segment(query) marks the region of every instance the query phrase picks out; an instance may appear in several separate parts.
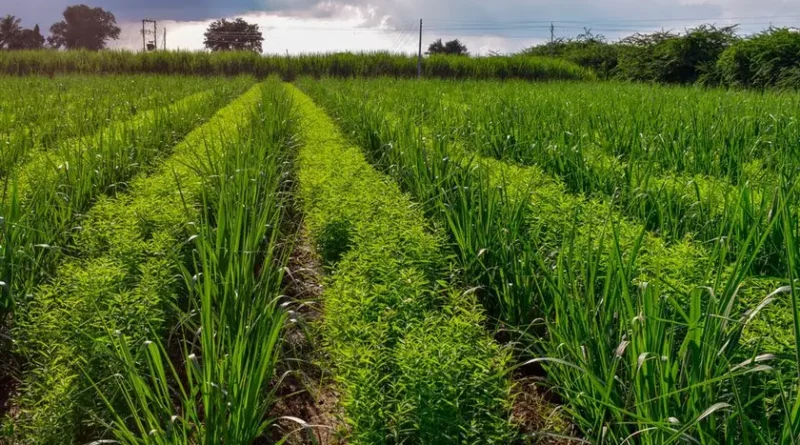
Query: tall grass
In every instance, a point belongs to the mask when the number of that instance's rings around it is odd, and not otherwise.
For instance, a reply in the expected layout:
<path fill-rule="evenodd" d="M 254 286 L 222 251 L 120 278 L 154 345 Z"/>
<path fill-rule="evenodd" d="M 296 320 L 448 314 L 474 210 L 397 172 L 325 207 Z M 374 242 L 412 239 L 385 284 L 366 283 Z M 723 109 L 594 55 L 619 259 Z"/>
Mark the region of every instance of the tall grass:
<path fill-rule="evenodd" d="M 214 153 L 199 156 L 195 165 L 207 180 L 203 202 L 205 211 L 193 244 L 193 264 L 186 268 L 184 276 L 189 295 L 178 358 L 159 340 L 131 345 L 123 334 L 113 342 L 121 367 L 119 386 L 128 409 L 121 412 L 109 402 L 116 414 L 111 426 L 117 441 L 131 444 L 252 443 L 264 435 L 273 420 L 266 416 L 275 400 L 275 389 L 280 379 L 275 374 L 281 334 L 286 318 L 281 299 L 282 278 L 291 249 L 292 234 L 285 232 L 284 219 L 289 201 L 287 194 L 292 151 L 290 104 L 279 82 L 271 81 L 264 85 L 263 107 L 253 113 L 251 126 L 225 156 Z"/>
<path fill-rule="evenodd" d="M 7 175 L 17 163 L 24 163 L 33 150 L 45 151 L 70 138 L 77 138 L 93 134 L 111 123 L 126 120 L 142 111 L 167 105 L 177 100 L 195 93 L 209 85 L 201 79 L 176 76 L 109 76 L 104 78 L 68 75 L 53 79 L 37 76 L 0 78 L 0 86 L 6 94 L 0 99 L 0 143 L 4 147 L 0 154 L 0 179 Z"/>
<path fill-rule="evenodd" d="M 768 330 L 752 330 L 770 306 L 791 307 L 794 300 L 789 299 L 797 271 L 794 241 L 798 232 L 796 186 L 792 183 L 777 185 L 769 194 L 776 197 L 774 206 L 753 209 L 752 220 L 765 222 L 743 227 L 732 244 L 722 237 L 702 248 L 684 240 L 664 250 L 663 241 L 618 216 L 611 204 L 576 198 L 549 179 L 533 174 L 535 168 L 519 169 L 507 163 L 475 158 L 451 134 L 463 115 L 447 120 L 400 91 L 372 86 L 357 93 L 338 82 L 314 83 L 306 80 L 300 84 L 333 114 L 375 162 L 425 205 L 429 215 L 447 229 L 459 268 L 466 281 L 480 286 L 476 293 L 500 325 L 519 332 L 521 367 L 542 366 L 583 437 L 594 443 L 786 443 L 795 431 L 795 376 L 797 361 L 787 350 L 763 339 L 779 337 L 795 348 L 797 338 L 791 316 L 788 324 L 776 324 Z M 751 273 L 765 243 L 779 245 L 786 260 L 777 278 Z M 795 167 L 784 157 L 776 171 L 790 171 Z M 485 115 L 482 122 L 498 122 L 496 117 Z M 763 341 L 752 341 L 753 332 Z"/>
<path fill-rule="evenodd" d="M 221 157 L 238 142 L 238 128 L 251 124 L 249 115 L 262 100 L 260 87 L 256 86 L 217 113 L 206 123 L 191 131 L 153 173 L 143 172 L 129 182 L 125 192 L 99 198 L 81 219 L 81 229 L 70 240 L 70 249 L 55 271 L 53 278 L 32 290 L 17 312 L 13 334 L 16 341 L 15 351 L 27 361 L 20 394 L 13 403 L 21 413 L 12 419 L 21 441 L 31 443 L 51 443 L 70 440 L 79 443 L 92 437 L 106 411 L 91 389 L 90 380 L 99 380 L 102 388 L 111 388 L 108 376 L 115 373 L 113 355 L 107 351 L 107 330 L 124 332 L 132 342 L 139 343 L 164 330 L 176 321 L 175 306 L 183 303 L 180 281 L 181 266 L 189 255 L 186 239 L 195 234 L 200 212 L 196 205 L 201 200 L 202 180 L 190 164 L 209 151 Z"/>
<path fill-rule="evenodd" d="M 68 248 L 68 242 L 74 233 L 80 230 L 80 217 L 99 195 L 125 189 L 127 181 L 139 172 L 151 169 L 193 128 L 212 114 L 223 104 L 251 83 L 252 79 L 243 78 L 237 80 L 211 81 L 212 90 L 193 95 L 174 104 L 142 113 L 129 120 L 109 126 L 98 132 L 80 139 L 70 140 L 51 150 L 36 153 L 31 160 L 3 180 L 0 214 L 3 219 L 0 252 L 0 269 L 3 273 L 2 279 L 10 288 L 0 306 L 11 307 L 17 295 L 26 295 L 33 285 L 48 278 L 61 253 Z"/>
<path fill-rule="evenodd" d="M 732 253 L 747 247 L 735 244 L 746 237 L 751 225 L 766 229 L 775 199 L 771 192 L 782 173 L 793 174 L 800 162 L 792 140 L 797 137 L 793 104 L 797 94 L 755 94 L 644 86 L 549 84 L 530 86 L 492 82 L 453 82 L 427 81 L 409 89 L 403 81 L 367 80 L 360 83 L 340 82 L 340 87 L 354 94 L 381 90 L 380 106 L 400 115 L 409 114 L 419 125 L 427 125 L 435 137 L 447 137 L 460 147 L 456 149 L 522 166 L 528 172 L 539 170 L 554 176 L 566 191 L 613 203 L 620 212 L 671 243 L 690 238 L 704 244 L 722 238 L 733 244 Z M 752 266 L 757 273 L 779 274 L 785 269 L 778 235 L 775 229 Z"/>
<path fill-rule="evenodd" d="M 507 443 L 515 437 L 509 422 L 510 384 L 505 368 L 510 352 L 498 346 L 481 328 L 484 317 L 471 292 L 458 291 L 461 282 L 450 275 L 445 267 L 446 257 L 438 230 L 429 231 L 420 209 L 383 175 L 371 167 L 358 148 L 348 143 L 330 118 L 304 94 L 292 87 L 302 124 L 300 134 L 304 143 L 298 156 L 299 196 L 309 234 L 330 272 L 325 281 L 323 330 L 326 350 L 332 358 L 344 418 L 349 428 L 348 443 Z"/>
<path fill-rule="evenodd" d="M 216 53 L 180 51 L 137 53 L 122 51 L 87 52 L 81 51 L 8 51 L 0 54 L 0 73 L 15 75 L 65 73 L 100 74 L 135 74 L 234 75 L 246 74 L 261 77 L 279 75 L 286 79 L 293 79 L 298 76 L 363 77 L 387 76 L 411 78 L 417 76 L 417 57 L 383 52 L 314 54 L 292 56 L 272 55 L 264 56 L 246 52 L 222 52 Z M 590 71 L 568 62 L 556 59 L 528 57 L 464 57 L 430 56 L 423 61 L 423 75 L 427 77 L 546 80 L 588 80 L 596 78 Z"/>

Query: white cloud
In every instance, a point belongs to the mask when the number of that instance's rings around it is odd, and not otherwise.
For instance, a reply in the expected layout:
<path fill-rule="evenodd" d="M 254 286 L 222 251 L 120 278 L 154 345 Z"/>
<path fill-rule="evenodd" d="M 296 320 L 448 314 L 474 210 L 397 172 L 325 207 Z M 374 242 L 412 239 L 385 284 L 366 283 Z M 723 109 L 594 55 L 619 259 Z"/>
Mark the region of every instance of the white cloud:
<path fill-rule="evenodd" d="M 338 14 L 336 19 L 314 18 L 298 18 L 280 15 L 257 13 L 246 14 L 241 17 L 249 22 L 258 24 L 264 36 L 263 49 L 266 54 L 293 54 L 344 51 L 387 51 L 407 53 L 416 53 L 418 48 L 418 30 L 416 26 L 396 30 L 385 24 L 375 27 L 366 27 L 372 19 L 354 8 L 347 14 Z M 163 21 L 159 23 L 158 39 L 159 49 L 163 44 L 163 29 L 167 29 L 167 49 L 203 50 L 203 35 L 211 20 L 187 22 Z M 475 54 L 485 54 L 491 51 L 509 52 L 523 48 L 537 42 L 536 38 L 511 39 L 488 35 L 461 36 L 453 33 L 438 33 L 423 35 L 423 51 L 434 38 L 460 38 Z M 121 23 L 122 31 L 119 41 L 113 42 L 111 47 L 138 50 L 142 48 L 141 22 Z"/>
<path fill-rule="evenodd" d="M 141 47 L 140 25 L 136 20 L 148 16 L 156 19 L 168 29 L 167 46 L 171 48 L 201 49 L 203 31 L 212 18 L 241 16 L 261 25 L 265 35 L 264 52 L 289 53 L 359 50 L 396 50 L 415 53 L 417 45 L 416 27 L 421 16 L 425 21 L 424 47 L 436 38 L 460 38 L 474 54 L 492 51 L 513 51 L 550 38 L 549 23 L 554 20 L 556 37 L 576 36 L 586 27 L 613 40 L 632 33 L 669 29 L 677 31 L 705 22 L 724 24 L 742 23 L 741 32 L 748 33 L 758 31 L 772 24 L 778 26 L 800 26 L 800 0 L 322 0 L 140 0 L 137 4 L 127 0 L 96 0 L 92 3 L 116 13 L 124 29 L 122 38 L 115 46 L 136 49 Z M 45 31 L 65 6 L 75 0 L 27 0 L 0 7 L 0 14 L 10 13 L 22 17 L 26 25 L 39 22 Z"/>

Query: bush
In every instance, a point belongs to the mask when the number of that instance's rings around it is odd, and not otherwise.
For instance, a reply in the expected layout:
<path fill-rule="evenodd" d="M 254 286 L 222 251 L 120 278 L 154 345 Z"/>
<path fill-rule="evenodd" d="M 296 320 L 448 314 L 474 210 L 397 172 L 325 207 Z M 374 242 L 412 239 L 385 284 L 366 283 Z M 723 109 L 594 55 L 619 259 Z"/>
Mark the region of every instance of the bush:
<path fill-rule="evenodd" d="M 773 28 L 747 39 L 744 39 L 731 46 L 722 53 L 717 65 L 722 80 L 726 85 L 761 88 L 776 86 L 784 88 L 795 88 L 800 87 L 800 32 L 785 28 Z"/>
<path fill-rule="evenodd" d="M 638 80 L 671 83 L 694 83 L 710 71 L 723 51 L 737 40 L 734 26 L 718 28 L 712 25 L 702 25 L 696 28 L 688 30 L 684 36 L 667 32 L 659 32 L 647 35 L 635 35 L 620 41 L 619 77 L 628 80 Z"/>
<path fill-rule="evenodd" d="M 573 39 L 562 39 L 543 45 L 531 47 L 523 51 L 522 55 L 533 56 L 545 56 L 562 58 L 575 64 L 593 70 L 600 78 L 607 79 L 614 76 L 618 64 L 619 52 L 619 46 L 612 44 L 608 44 L 603 35 L 594 35 L 589 30 Z"/>
<path fill-rule="evenodd" d="M 707 84 L 718 83 L 719 78 L 716 65 L 718 59 L 725 50 L 740 39 L 735 34 L 736 26 L 718 27 L 706 24 L 688 30 L 683 34 L 678 34 L 668 31 L 661 31 L 649 34 L 635 34 L 615 43 L 608 43 L 603 36 L 593 34 L 588 30 L 574 39 L 568 39 L 526 49 L 521 54 L 563 58 L 580 66 L 591 69 L 601 78 L 614 78 L 624 80 L 688 84 L 700 81 Z"/>

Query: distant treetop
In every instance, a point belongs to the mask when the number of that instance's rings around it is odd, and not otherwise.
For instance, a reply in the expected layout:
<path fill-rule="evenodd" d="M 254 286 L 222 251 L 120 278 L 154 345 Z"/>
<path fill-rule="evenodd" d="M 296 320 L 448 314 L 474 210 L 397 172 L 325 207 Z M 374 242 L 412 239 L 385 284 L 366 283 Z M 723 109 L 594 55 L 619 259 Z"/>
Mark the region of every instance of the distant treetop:
<path fill-rule="evenodd" d="M 68 6 L 63 13 L 64 20 L 53 24 L 50 29 L 50 35 L 47 40 L 50 45 L 55 48 L 98 50 L 105 49 L 108 40 L 118 40 L 121 30 L 116 24 L 116 20 L 113 14 L 98 7 L 92 8 L 83 4 Z"/>
<path fill-rule="evenodd" d="M 462 55 L 464 56 L 469 55 L 468 48 L 457 39 L 443 43 L 442 39 L 438 39 L 430 44 L 426 53 L 429 55 L 435 54 L 456 55 Z"/>
<path fill-rule="evenodd" d="M 204 35 L 205 37 L 204 44 L 206 48 L 215 51 L 250 51 L 261 53 L 262 49 L 263 36 L 257 24 L 251 24 L 240 18 L 231 21 L 224 19 L 218 20 L 210 24 Z"/>
<path fill-rule="evenodd" d="M 29 49 L 39 49 L 43 47 L 45 40 L 40 31 L 38 24 L 32 29 L 23 28 L 20 26 L 21 20 L 12 15 L 8 15 L 0 20 L 0 49 L 14 50 Z"/>

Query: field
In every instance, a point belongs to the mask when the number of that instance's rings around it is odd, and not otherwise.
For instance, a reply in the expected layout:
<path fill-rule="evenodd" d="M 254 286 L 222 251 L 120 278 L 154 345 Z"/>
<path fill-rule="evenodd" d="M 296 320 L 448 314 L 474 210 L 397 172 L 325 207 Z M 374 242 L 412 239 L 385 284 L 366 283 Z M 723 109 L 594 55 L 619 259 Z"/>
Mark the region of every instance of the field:
<path fill-rule="evenodd" d="M 204 52 L 180 51 L 137 53 L 126 51 L 61 51 L 40 50 L 36 51 L 12 51 L 0 53 L 0 73 L 8 75 L 100 74 L 131 74 L 228 75 L 250 75 L 260 78 L 276 75 L 290 81 L 300 76 L 327 77 L 386 76 L 409 78 L 418 76 L 418 57 L 384 52 L 362 53 L 334 53 L 264 56 L 249 52 Z M 421 69 L 423 76 L 437 78 L 510 79 L 542 80 L 549 79 L 576 80 L 596 80 L 594 72 L 568 61 L 543 57 L 467 57 L 434 55 L 426 57 Z"/>
<path fill-rule="evenodd" d="M 302 77 L 264 70 L 284 77 L 196 77 L 149 74 L 94 74 L 90 63 L 83 74 L 0 78 L 3 150 L 0 177 L 0 443 L 252 444 L 271 443 L 418 443 L 767 444 L 800 442 L 799 249 L 800 93 L 755 92 L 581 81 L 424 80 Z M 33 53 L 32 58 L 57 66 L 56 56 Z"/>

